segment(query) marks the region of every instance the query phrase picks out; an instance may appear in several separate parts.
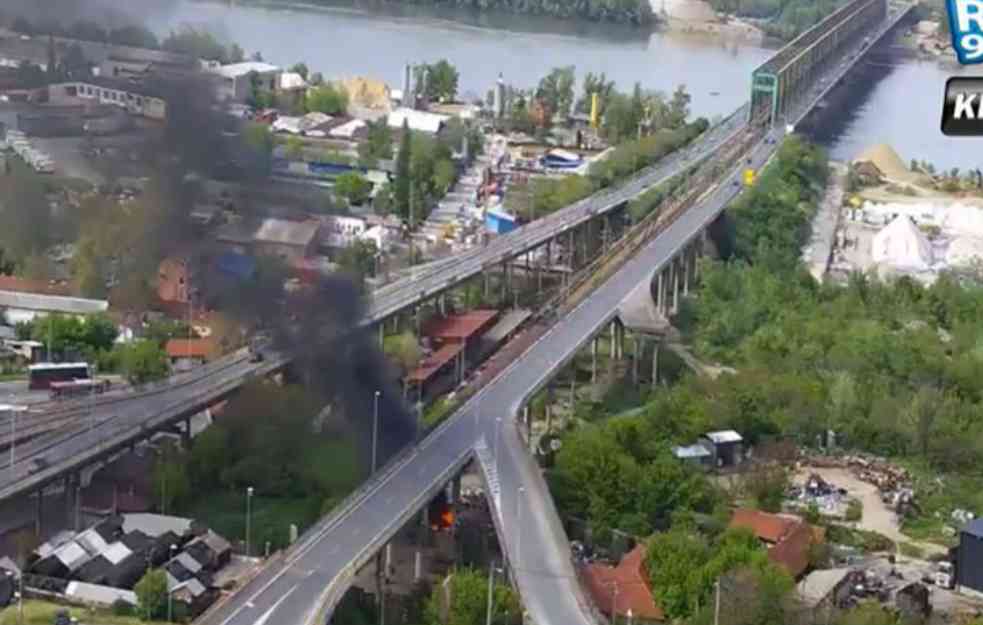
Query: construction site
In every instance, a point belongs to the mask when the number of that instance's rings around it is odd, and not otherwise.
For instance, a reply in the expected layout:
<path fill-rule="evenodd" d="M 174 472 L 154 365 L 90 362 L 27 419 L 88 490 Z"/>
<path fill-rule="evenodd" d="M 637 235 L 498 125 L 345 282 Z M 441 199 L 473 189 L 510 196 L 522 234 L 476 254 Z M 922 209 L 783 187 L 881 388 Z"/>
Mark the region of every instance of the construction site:
<path fill-rule="evenodd" d="M 833 176 L 832 190 L 822 211 L 839 212 L 817 218 L 817 223 L 834 223 L 829 243 L 828 272 L 830 278 L 844 280 L 855 270 L 870 273 L 884 279 L 905 275 L 924 284 L 932 284 L 942 272 L 975 273 L 983 254 L 983 196 L 980 192 L 979 171 L 935 173 L 929 164 L 920 164 L 912 170 L 890 146 L 878 145 L 863 152 L 850 165 Z"/>

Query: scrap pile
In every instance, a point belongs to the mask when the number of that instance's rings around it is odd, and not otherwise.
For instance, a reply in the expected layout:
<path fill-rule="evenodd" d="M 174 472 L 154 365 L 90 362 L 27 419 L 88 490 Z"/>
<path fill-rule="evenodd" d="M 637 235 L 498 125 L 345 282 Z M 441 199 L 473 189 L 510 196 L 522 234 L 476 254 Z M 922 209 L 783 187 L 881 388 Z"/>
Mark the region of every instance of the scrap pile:
<path fill-rule="evenodd" d="M 908 514 L 916 511 L 916 507 L 911 476 L 907 470 L 892 464 L 881 458 L 873 457 L 851 456 L 846 458 L 846 463 L 858 478 L 877 487 L 881 495 L 882 501 L 888 504 L 899 514 Z"/>

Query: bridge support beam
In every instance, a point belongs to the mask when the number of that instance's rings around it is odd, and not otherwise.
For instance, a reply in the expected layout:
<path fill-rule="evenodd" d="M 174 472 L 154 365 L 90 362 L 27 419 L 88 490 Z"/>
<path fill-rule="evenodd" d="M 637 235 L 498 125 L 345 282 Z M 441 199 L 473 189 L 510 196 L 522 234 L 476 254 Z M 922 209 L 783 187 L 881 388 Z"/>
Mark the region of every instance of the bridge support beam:
<path fill-rule="evenodd" d="M 591 341 L 591 382 L 592 384 L 596 383 L 597 379 L 598 351 L 598 338 L 594 337 Z"/>
<path fill-rule="evenodd" d="M 637 336 L 632 336 L 633 344 L 633 353 L 632 357 L 633 369 L 633 382 L 637 387 L 639 380 L 639 360 L 641 355 L 639 347 L 640 343 Z"/>
<path fill-rule="evenodd" d="M 652 388 L 654 391 L 657 387 L 658 381 L 658 366 L 659 344 L 658 340 L 653 341 L 652 368 Z"/>
<path fill-rule="evenodd" d="M 672 304 L 671 313 L 674 315 L 678 313 L 679 295 L 679 261 L 678 257 L 671 260 L 670 263 L 672 278 Z"/>

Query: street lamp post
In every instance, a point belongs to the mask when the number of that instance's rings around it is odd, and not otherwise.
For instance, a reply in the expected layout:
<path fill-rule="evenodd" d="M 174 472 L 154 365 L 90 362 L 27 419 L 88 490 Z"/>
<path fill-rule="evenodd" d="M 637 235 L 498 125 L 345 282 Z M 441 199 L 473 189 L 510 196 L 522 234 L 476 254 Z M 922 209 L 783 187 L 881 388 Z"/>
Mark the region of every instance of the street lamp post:
<path fill-rule="evenodd" d="M 173 593 L 172 589 L 168 589 L 167 594 L 167 622 L 173 622 L 173 610 L 172 605 Z M 177 545 L 171 543 L 169 550 L 170 559 L 174 559 L 174 553 L 177 549 Z"/>
<path fill-rule="evenodd" d="M 251 499 L 254 493 L 254 488 L 251 486 L 246 489 L 246 536 L 245 534 L 246 542 L 246 556 L 248 557 L 251 555 L 250 544 L 251 516 Z"/>
<path fill-rule="evenodd" d="M 516 564 L 515 566 L 516 580 L 518 575 L 518 570 L 521 569 L 521 536 L 522 532 L 521 519 L 521 509 L 522 499 L 525 491 L 524 486 L 520 485 L 517 489 L 516 502 L 516 528 L 515 526 L 516 544 L 515 548 L 516 554 Z"/>
<path fill-rule="evenodd" d="M 488 591 L 486 614 L 486 625 L 491 625 L 492 621 L 493 609 L 494 583 L 495 575 L 498 572 L 502 572 L 502 569 L 495 567 L 493 562 L 489 562 Z"/>
<path fill-rule="evenodd" d="M 379 409 L 379 401 L 381 394 L 377 389 L 374 394 L 374 410 L 372 436 L 372 441 L 371 474 L 375 473 L 377 466 L 377 453 L 378 431 Z"/>

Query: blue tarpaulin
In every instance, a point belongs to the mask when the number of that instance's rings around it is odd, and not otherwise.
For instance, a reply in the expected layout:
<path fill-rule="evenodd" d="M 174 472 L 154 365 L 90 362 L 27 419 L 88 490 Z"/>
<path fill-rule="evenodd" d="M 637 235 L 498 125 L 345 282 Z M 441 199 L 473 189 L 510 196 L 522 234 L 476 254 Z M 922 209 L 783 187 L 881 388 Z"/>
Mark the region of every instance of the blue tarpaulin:
<path fill-rule="evenodd" d="M 226 252 L 218 257 L 216 265 L 220 271 L 238 279 L 247 279 L 252 276 L 255 270 L 255 260 L 250 256 L 233 252 Z"/>

